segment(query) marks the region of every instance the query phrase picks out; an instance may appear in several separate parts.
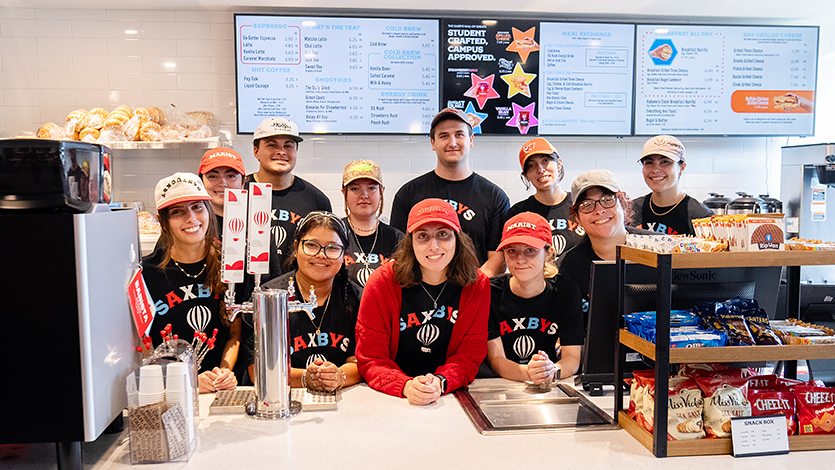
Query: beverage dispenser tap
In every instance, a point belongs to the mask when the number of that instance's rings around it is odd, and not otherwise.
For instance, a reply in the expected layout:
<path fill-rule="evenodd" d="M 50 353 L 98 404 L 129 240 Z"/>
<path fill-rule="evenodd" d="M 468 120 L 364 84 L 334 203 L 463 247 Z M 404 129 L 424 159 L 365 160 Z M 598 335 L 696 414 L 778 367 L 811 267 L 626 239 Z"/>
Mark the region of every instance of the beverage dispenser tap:
<path fill-rule="evenodd" d="M 317 307 L 316 295 L 311 285 L 309 302 L 290 301 L 289 297 L 296 292 L 291 278 L 289 290 L 262 289 L 260 285 L 260 275 L 269 273 L 269 229 L 271 205 L 271 184 L 251 183 L 249 200 L 247 206 L 247 191 L 227 189 L 225 195 L 223 239 L 222 280 L 228 284 L 225 298 L 231 322 L 240 314 L 252 314 L 255 341 L 254 364 L 255 401 L 247 405 L 246 411 L 249 416 L 258 419 L 280 419 L 294 416 L 300 412 L 301 404 L 290 399 L 290 381 L 289 312 L 305 311 L 312 320 L 316 317 L 312 310 Z M 255 284 L 251 300 L 239 304 L 235 302 L 235 284 L 243 281 L 245 263 L 248 272 L 254 276 Z"/>

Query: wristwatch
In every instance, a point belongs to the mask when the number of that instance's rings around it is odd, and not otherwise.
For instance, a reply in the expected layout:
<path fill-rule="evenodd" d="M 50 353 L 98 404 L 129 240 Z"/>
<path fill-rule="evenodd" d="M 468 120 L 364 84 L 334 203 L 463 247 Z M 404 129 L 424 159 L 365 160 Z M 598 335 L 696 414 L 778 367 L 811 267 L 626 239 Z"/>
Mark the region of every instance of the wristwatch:
<path fill-rule="evenodd" d="M 439 374 L 435 374 L 435 377 L 439 379 L 441 387 L 441 393 L 442 395 L 446 393 L 447 389 L 447 380 L 444 376 Z"/>
<path fill-rule="evenodd" d="M 555 382 L 561 379 L 561 369 L 560 365 L 555 363 L 555 370 L 553 378 L 553 380 L 551 381 Z"/>

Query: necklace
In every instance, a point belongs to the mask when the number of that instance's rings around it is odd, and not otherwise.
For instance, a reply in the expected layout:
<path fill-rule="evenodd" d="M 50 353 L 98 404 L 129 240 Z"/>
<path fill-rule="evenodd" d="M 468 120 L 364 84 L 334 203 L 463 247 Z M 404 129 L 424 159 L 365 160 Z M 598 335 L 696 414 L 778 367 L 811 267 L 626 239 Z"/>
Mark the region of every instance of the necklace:
<path fill-rule="evenodd" d="M 376 222 L 374 227 L 370 229 L 363 229 L 359 228 L 353 224 L 350 218 L 351 217 L 347 217 L 349 224 L 354 232 L 364 233 L 369 234 L 376 231 L 378 227 L 379 223 L 379 220 Z"/>
<path fill-rule="evenodd" d="M 324 306 L 324 309 L 321 315 L 320 321 L 318 327 L 314 322 L 308 315 L 311 323 L 316 329 L 316 336 L 318 337 L 321 333 L 321 327 L 328 309 L 330 297 L 332 295 L 329 293 Z M 302 299 L 306 301 L 304 298 L 304 295 L 301 295 Z"/>
<path fill-rule="evenodd" d="M 349 224 L 353 230 L 353 235 L 358 247 L 363 255 L 362 264 L 367 268 L 369 268 L 369 263 L 368 259 L 370 254 L 373 253 L 378 237 L 379 232 L 375 225 L 375 233 L 373 242 L 368 254 L 364 251 L 361 245 L 356 232 L 357 232 L 356 228 L 354 227 L 349 218 L 348 217 Z"/>
<path fill-rule="evenodd" d="M 172 260 L 177 268 L 185 275 L 190 278 L 196 279 L 197 278 L 203 273 L 206 267 L 207 264 L 204 260 L 201 270 L 197 274 L 193 275 L 190 274 L 183 269 L 177 261 L 172 259 Z"/>
<path fill-rule="evenodd" d="M 437 297 L 432 298 L 432 296 L 426 288 L 426 287 L 422 281 L 420 285 L 427 294 L 433 302 L 433 312 L 438 310 L 437 309 L 437 305 L 438 301 L 444 290 L 446 285 L 447 285 L 447 281 L 444 281 L 443 286 Z"/>
<path fill-rule="evenodd" d="M 652 196 L 650 196 L 649 206 L 653 214 L 660 217 L 668 214 L 676 208 L 684 199 L 686 195 L 687 194 L 682 194 L 682 195 L 679 199 L 671 208 L 666 211 L 662 213 L 659 213 L 653 208 L 654 204 L 652 200 Z"/>

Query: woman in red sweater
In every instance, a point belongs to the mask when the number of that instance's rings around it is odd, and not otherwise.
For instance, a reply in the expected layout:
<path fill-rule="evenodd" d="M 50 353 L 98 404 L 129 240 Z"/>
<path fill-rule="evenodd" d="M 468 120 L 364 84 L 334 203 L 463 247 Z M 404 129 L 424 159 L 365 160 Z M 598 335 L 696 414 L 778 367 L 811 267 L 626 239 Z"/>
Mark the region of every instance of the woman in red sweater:
<path fill-rule="evenodd" d="M 392 257 L 393 261 L 378 268 L 369 278 L 362 297 L 356 331 L 356 354 L 361 375 L 372 388 L 395 396 L 406 397 L 412 405 L 426 405 L 434 402 L 442 395 L 472 382 L 486 353 L 490 292 L 489 279 L 480 271 L 472 242 L 461 230 L 457 214 L 450 204 L 440 199 L 426 199 L 415 205 L 410 212 L 407 224 L 407 234 Z"/>

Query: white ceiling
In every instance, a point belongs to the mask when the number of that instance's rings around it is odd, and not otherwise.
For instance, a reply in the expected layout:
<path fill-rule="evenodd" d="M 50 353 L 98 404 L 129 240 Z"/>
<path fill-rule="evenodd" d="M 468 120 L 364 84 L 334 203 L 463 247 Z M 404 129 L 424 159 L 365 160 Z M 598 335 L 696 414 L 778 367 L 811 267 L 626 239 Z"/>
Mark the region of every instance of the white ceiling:
<path fill-rule="evenodd" d="M 599 17 L 628 15 L 642 17 L 657 16 L 684 21 L 686 17 L 708 18 L 719 17 L 756 22 L 794 24 L 835 24 L 835 2 L 830 0 L 691 0 L 531 0 L 516 2 L 505 0 L 460 0 L 456 2 L 445 0 L 424 0 L 420 2 L 393 2 L 389 0 L 304 0 L 293 2 L 284 2 L 273 0 L 143 0 L 139 2 L 122 2 L 110 0 L 25 0 L 0 0 L 0 7 L 67 9 L 116 9 L 137 10 L 214 9 L 234 11 L 243 11 L 284 8 L 331 8 L 414 9 L 417 4 L 420 10 L 499 11 L 565 13 L 571 15 L 592 15 Z"/>

